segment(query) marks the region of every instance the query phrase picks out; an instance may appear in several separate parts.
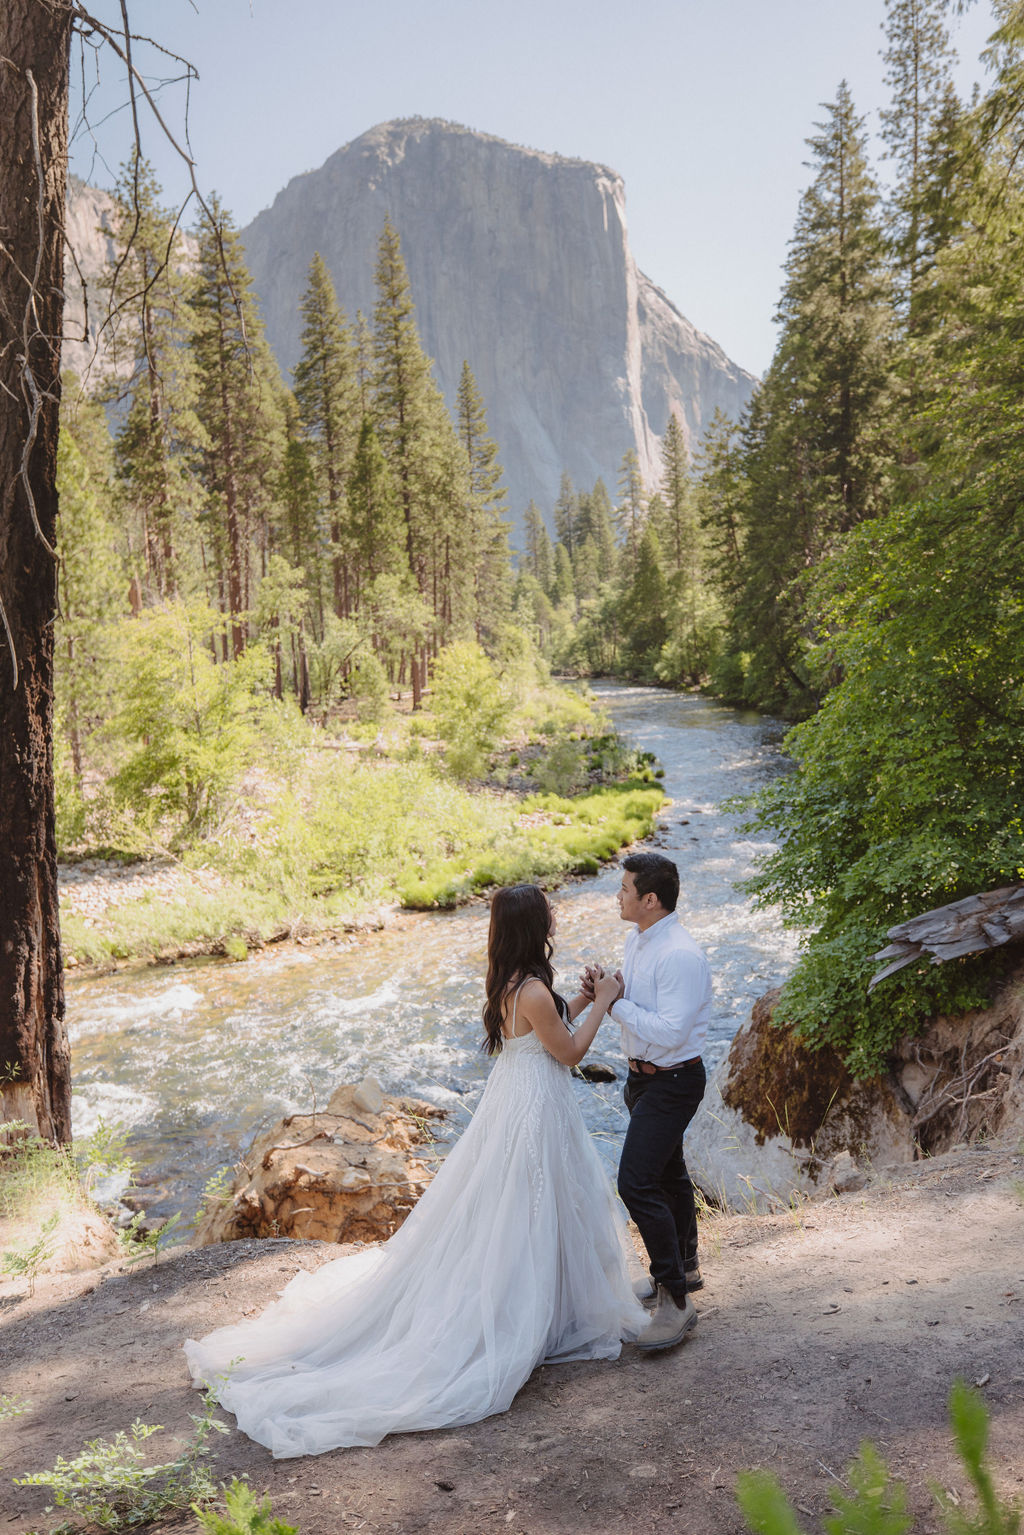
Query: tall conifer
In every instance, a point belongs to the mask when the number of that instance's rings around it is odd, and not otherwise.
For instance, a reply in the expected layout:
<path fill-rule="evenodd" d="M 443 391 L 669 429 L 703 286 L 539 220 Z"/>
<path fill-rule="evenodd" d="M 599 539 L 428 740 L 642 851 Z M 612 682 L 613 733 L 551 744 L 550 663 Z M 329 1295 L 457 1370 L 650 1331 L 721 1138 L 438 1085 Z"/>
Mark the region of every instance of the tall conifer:
<path fill-rule="evenodd" d="M 313 462 L 319 496 L 331 545 L 332 602 L 338 617 L 348 616 L 352 606 L 350 556 L 345 526 L 345 488 L 352 466 L 360 429 L 359 389 L 356 352 L 347 320 L 339 305 L 330 273 L 318 251 L 312 258 L 307 285 L 300 306 L 303 324 L 301 335 L 302 356 L 294 371 L 294 390 L 302 424 L 313 445 Z"/>
<path fill-rule="evenodd" d="M 215 197 L 200 226 L 197 278 L 196 325 L 192 341 L 200 382 L 199 407 L 208 440 L 203 457 L 203 478 L 206 497 L 205 519 L 216 564 L 219 606 L 230 616 L 230 649 L 237 658 L 245 648 L 256 576 L 266 555 L 271 521 L 278 515 L 277 494 L 284 448 L 283 385 L 266 343 L 238 235 L 229 216 Z"/>

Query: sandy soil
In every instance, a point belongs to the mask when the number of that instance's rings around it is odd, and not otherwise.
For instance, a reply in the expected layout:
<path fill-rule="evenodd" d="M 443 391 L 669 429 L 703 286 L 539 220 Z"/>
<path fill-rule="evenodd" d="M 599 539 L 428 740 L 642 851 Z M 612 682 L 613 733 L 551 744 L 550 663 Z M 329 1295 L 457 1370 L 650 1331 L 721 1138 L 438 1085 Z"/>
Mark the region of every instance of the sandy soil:
<path fill-rule="evenodd" d="M 919 1533 L 938 1530 L 930 1483 L 966 1498 L 965 1480 L 950 1450 L 945 1403 L 954 1376 L 979 1383 L 992 1416 L 992 1459 L 1002 1493 L 1024 1496 L 1024 1148 L 977 1147 L 924 1163 L 854 1194 L 813 1203 L 785 1215 L 715 1217 L 704 1226 L 699 1327 L 690 1341 L 671 1352 L 646 1357 L 627 1347 L 619 1361 L 538 1369 L 508 1413 L 458 1431 L 402 1436 L 371 1450 L 343 1450 L 316 1459 L 278 1462 L 236 1433 L 218 1440 L 217 1478 L 243 1473 L 271 1496 L 275 1512 L 308 1535 L 345 1531 L 547 1535 L 566 1532 L 738 1532 L 745 1528 L 734 1499 L 736 1473 L 750 1466 L 775 1470 L 801 1511 L 806 1528 L 815 1530 L 862 1439 L 871 1438 L 907 1486 Z M 317 1267 L 338 1249 L 270 1240 L 186 1251 L 159 1264 L 42 1280 L 30 1299 L 9 1283 L 0 1294 L 0 1390 L 31 1401 L 30 1413 L 0 1425 L 0 1533 L 49 1528 L 42 1495 L 13 1487 L 10 1478 L 75 1452 L 86 1438 L 111 1434 L 138 1416 L 169 1431 L 151 1444 L 160 1453 L 187 1430 L 196 1398 L 187 1389 L 180 1341 L 260 1308 L 298 1267 Z M 173 1527 L 183 1535 L 197 1528 L 190 1515 Z"/>

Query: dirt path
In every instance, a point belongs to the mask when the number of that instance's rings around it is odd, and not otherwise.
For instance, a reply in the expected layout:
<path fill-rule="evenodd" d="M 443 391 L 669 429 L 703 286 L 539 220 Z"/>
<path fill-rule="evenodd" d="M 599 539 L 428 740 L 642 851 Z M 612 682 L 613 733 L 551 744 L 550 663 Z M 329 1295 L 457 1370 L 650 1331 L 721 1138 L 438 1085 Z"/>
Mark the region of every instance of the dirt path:
<path fill-rule="evenodd" d="M 315 1459 L 278 1462 L 237 1434 L 218 1440 L 217 1479 L 243 1474 L 270 1493 L 275 1512 L 308 1535 L 350 1531 L 563 1535 L 567 1532 L 739 1532 L 745 1528 L 732 1495 L 738 1470 L 766 1466 L 777 1473 L 813 1530 L 863 1438 L 871 1438 L 907 1486 L 919 1533 L 939 1530 L 929 1484 L 967 1493 L 950 1448 L 945 1402 L 954 1376 L 979 1383 L 992 1416 L 992 1456 L 1001 1492 L 1024 1496 L 1024 1148 L 979 1147 L 919 1165 L 860 1193 L 813 1203 L 790 1215 L 715 1218 L 704 1229 L 699 1327 L 692 1340 L 669 1354 L 643 1357 L 627 1347 L 619 1363 L 543 1367 L 506 1414 L 457 1431 L 401 1436 L 375 1449 L 344 1450 Z M 138 1416 L 183 1437 L 195 1399 L 187 1390 L 180 1343 L 263 1305 L 298 1267 L 317 1267 L 337 1250 L 276 1240 L 189 1251 L 153 1267 L 40 1281 L 34 1299 L 17 1299 L 14 1285 L 0 1292 L 0 1390 L 31 1401 L 30 1413 L 0 1425 L 0 1535 L 50 1528 L 42 1495 L 13 1487 L 9 1478 L 75 1452 L 86 1438 L 111 1434 Z M 197 1528 L 190 1516 L 174 1527 L 183 1533 Z"/>

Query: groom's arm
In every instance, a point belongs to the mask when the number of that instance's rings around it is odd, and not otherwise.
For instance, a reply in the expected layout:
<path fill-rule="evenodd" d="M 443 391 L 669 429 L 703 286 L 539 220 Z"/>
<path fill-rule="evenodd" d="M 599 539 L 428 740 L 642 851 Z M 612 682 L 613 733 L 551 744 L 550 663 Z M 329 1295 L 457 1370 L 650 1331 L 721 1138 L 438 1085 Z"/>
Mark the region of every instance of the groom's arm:
<path fill-rule="evenodd" d="M 673 950 L 659 958 L 655 972 L 655 1010 L 646 1009 L 621 996 L 610 1009 L 608 1014 L 621 1025 L 625 1025 L 638 1037 L 651 1045 L 668 1047 L 685 1041 L 691 1033 L 707 998 L 709 967 L 703 954 L 685 950 Z"/>

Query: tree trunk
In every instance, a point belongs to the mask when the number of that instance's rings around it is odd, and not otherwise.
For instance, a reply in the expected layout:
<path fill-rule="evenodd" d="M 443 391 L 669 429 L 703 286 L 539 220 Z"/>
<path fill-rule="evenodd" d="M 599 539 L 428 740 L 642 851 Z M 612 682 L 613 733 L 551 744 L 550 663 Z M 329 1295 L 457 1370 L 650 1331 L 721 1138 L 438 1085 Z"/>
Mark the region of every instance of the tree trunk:
<path fill-rule="evenodd" d="M 70 12 L 61 0 L 5 0 L 0 10 L 0 175 L 3 197 L 0 225 L 0 322 L 6 344 L 0 351 L 0 594 L 11 636 L 0 633 L 0 923 L 0 1120 L 21 1119 L 46 1139 L 70 1140 L 70 1059 L 66 1032 L 59 930 L 52 757 L 53 629 L 56 610 L 57 565 L 33 526 L 32 502 L 43 536 L 56 544 L 57 501 L 56 478 L 61 330 L 63 318 L 63 230 L 66 184 Z"/>

